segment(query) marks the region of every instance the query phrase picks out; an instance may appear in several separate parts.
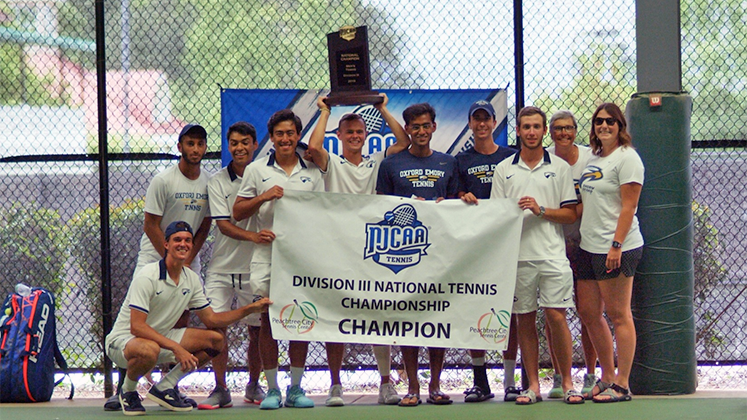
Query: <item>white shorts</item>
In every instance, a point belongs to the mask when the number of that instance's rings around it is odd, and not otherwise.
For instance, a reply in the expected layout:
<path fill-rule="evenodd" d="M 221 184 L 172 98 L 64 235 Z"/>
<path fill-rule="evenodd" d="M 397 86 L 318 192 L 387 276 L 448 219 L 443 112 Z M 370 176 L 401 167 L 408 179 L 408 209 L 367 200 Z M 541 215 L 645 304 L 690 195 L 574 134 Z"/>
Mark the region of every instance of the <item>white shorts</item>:
<path fill-rule="evenodd" d="M 128 332 L 114 336 L 110 334 L 106 338 L 105 343 L 107 356 L 119 367 L 125 369 L 127 368 L 127 360 L 124 354 L 124 350 L 127 343 L 135 337 Z M 159 353 L 156 364 L 169 363 L 177 363 L 172 351 L 162 348 Z M 164 336 L 180 344 L 186 330 L 186 328 L 170 329 Z"/>
<path fill-rule="evenodd" d="M 518 265 L 513 307 L 512 311 L 516 314 L 524 314 L 536 311 L 538 307 L 549 308 L 573 308 L 573 273 L 568 259 L 555 259 L 553 260 L 519 261 Z"/>
<path fill-rule="evenodd" d="M 211 273 L 209 272 L 205 280 L 204 289 L 211 307 L 216 312 L 225 312 L 240 307 L 245 306 L 252 303 L 254 299 L 254 294 L 251 286 L 249 273 L 233 274 Z M 240 320 L 239 323 L 251 326 L 260 326 L 260 313 L 254 313 Z"/>
<path fill-rule="evenodd" d="M 271 263 L 252 262 L 251 265 L 250 287 L 256 297 L 269 297 L 270 290 L 271 268 Z"/>

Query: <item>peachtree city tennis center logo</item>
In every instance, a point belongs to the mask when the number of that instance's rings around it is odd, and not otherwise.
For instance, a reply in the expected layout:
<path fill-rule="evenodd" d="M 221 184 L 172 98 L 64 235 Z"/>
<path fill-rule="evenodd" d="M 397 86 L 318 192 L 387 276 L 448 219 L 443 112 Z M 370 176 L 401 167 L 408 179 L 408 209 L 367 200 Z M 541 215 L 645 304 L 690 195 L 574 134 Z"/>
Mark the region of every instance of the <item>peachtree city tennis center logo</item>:
<path fill-rule="evenodd" d="M 384 219 L 376 223 L 366 223 L 366 244 L 364 252 L 364 259 L 371 258 L 375 262 L 391 270 L 396 274 L 405 268 L 417 265 L 420 261 L 421 256 L 427 255 L 426 249 L 429 245 L 428 240 L 428 230 L 417 218 L 417 212 L 411 204 L 402 204 L 384 214 Z"/>
<path fill-rule="evenodd" d="M 487 342 L 491 342 L 497 344 L 507 340 L 511 315 L 507 310 L 501 310 L 497 312 L 492 307 L 489 312 L 482 314 L 478 319 L 476 327 L 470 327 L 470 333 L 475 333 L 479 334 L 481 338 Z"/>
<path fill-rule="evenodd" d="M 318 318 L 318 312 L 316 306 L 312 303 L 308 301 L 298 302 L 295 298 L 292 304 L 288 304 L 281 309 L 278 319 L 274 319 L 274 322 L 280 323 L 283 328 L 287 331 L 298 334 L 304 334 L 310 332 L 316 325 Z"/>

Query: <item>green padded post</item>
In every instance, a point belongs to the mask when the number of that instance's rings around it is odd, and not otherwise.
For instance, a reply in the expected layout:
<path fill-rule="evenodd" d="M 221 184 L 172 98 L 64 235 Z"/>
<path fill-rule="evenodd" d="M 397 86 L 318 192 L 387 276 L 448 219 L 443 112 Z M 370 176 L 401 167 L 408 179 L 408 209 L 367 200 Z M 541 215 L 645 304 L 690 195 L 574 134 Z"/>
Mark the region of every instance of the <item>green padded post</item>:
<path fill-rule="evenodd" d="M 633 142 L 645 165 L 645 179 L 639 203 L 638 216 L 645 243 L 643 257 L 636 274 L 633 287 L 632 308 L 637 334 L 637 344 L 630 382 L 632 393 L 642 395 L 666 395 L 694 393 L 697 385 L 695 347 L 695 325 L 693 311 L 693 281 L 691 182 L 690 153 L 691 147 L 690 124 L 692 97 L 683 93 L 660 93 L 636 93 L 627 105 L 626 113 Z M 660 106 L 654 106 L 658 97 Z"/>

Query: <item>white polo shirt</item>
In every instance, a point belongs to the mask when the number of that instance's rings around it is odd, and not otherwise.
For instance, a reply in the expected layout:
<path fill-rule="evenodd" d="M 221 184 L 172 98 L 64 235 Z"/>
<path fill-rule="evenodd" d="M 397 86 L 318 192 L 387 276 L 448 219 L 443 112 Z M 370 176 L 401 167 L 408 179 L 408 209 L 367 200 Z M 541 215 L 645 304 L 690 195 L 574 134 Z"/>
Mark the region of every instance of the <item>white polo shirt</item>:
<path fill-rule="evenodd" d="M 245 198 L 252 198 L 260 195 L 277 185 L 287 190 L 324 192 L 324 186 L 320 169 L 314 163 L 306 162 L 297 154 L 298 161 L 290 176 L 278 165 L 275 159 L 275 151 L 268 156 L 253 162 L 247 166 L 237 196 Z M 273 224 L 275 199 L 262 204 L 255 216 L 258 230 L 267 229 L 272 230 Z M 252 262 L 263 263 L 271 263 L 271 244 L 255 244 L 254 253 L 252 257 Z"/>
<path fill-rule="evenodd" d="M 157 174 L 152 180 L 147 190 L 145 200 L 145 212 L 162 217 L 160 227 L 163 232 L 170 223 L 177 221 L 185 221 L 191 226 L 194 232 L 199 228 L 204 218 L 209 215 L 209 207 L 207 186 L 209 175 L 207 171 L 201 170 L 198 180 L 192 180 L 183 175 L 177 164 Z M 141 238 L 137 264 L 138 269 L 150 263 L 158 261 L 162 258 L 156 250 L 147 235 L 143 234 Z M 199 272 L 200 260 L 198 254 L 193 261 L 192 268 Z"/>
<path fill-rule="evenodd" d="M 574 190 L 570 167 L 564 160 L 545 151 L 543 160 L 531 170 L 520 158 L 520 153 L 516 153 L 513 158 L 504 159 L 495 169 L 492 183 L 491 198 L 513 198 L 517 200 L 524 196 L 532 196 L 540 206 L 556 209 L 569 204 L 577 204 L 577 199 Z M 565 241 L 561 224 L 552 222 L 536 216 L 529 210 L 524 210 L 524 216 L 519 255 L 519 261 L 547 260 L 552 259 L 565 259 Z"/>
<path fill-rule="evenodd" d="M 571 172 L 573 179 L 575 193 L 580 204 L 582 200 L 579 185 L 579 180 L 583 171 L 587 165 L 588 160 L 593 156 L 591 149 L 589 147 L 581 145 L 576 145 L 578 149 L 578 159 L 571 167 Z M 572 224 L 564 224 L 562 225 L 565 237 L 573 241 L 577 246 L 580 240 L 580 232 L 581 216 Z M 547 147 L 547 150 L 550 154 L 555 155 L 555 146 Z"/>
<path fill-rule="evenodd" d="M 209 304 L 203 290 L 202 284 L 197 274 L 189 268 L 184 267 L 179 277 L 178 285 L 169 277 L 164 260 L 148 264 L 136 273 L 130 285 L 126 296 L 111 332 L 112 337 L 122 334 L 130 334 L 131 320 L 131 310 L 138 310 L 147 314 L 147 324 L 163 336 L 173 328 L 185 310 L 201 310 L 207 308 Z"/>
<path fill-rule="evenodd" d="M 376 194 L 375 186 L 380 165 L 384 158 L 384 152 L 378 152 L 368 156 L 364 156 L 360 164 L 356 165 L 352 163 L 340 155 L 329 154 L 329 159 L 327 167 L 327 171 L 321 174 L 325 184 L 325 190 L 329 192 L 359 194 Z"/>
<path fill-rule="evenodd" d="M 208 182 L 208 191 L 211 216 L 213 220 L 225 220 L 242 229 L 256 232 L 256 221 L 254 216 L 240 221 L 235 220 L 232 216 L 232 211 L 242 180 L 234 171 L 230 164 L 214 175 Z M 247 273 L 250 271 L 251 259 L 254 247 L 254 242 L 234 239 L 223 234 L 220 229 L 216 229 L 212 257 L 207 269 L 208 273 L 233 274 Z"/>
<path fill-rule="evenodd" d="M 580 229 L 582 237 L 580 247 L 588 252 L 596 254 L 607 254 L 612 243 L 622 207 L 622 201 L 620 193 L 620 186 L 629 183 L 637 183 L 643 185 L 644 179 L 644 167 L 642 161 L 636 151 L 631 147 L 619 147 L 606 157 L 594 156 L 589 160 L 580 180 L 580 186 L 584 204 L 584 213 Z M 638 217 L 634 215 L 630 229 L 622 245 L 622 250 L 626 251 L 643 246 L 644 241 L 639 229 Z"/>

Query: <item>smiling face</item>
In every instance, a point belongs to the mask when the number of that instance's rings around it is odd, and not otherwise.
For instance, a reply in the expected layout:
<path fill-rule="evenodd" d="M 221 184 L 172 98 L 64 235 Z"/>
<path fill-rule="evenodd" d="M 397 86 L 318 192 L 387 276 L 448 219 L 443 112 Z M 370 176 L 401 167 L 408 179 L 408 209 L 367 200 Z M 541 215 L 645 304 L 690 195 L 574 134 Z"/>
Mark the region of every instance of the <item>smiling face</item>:
<path fill-rule="evenodd" d="M 274 146 L 277 157 L 285 157 L 292 156 L 296 151 L 296 147 L 300 138 L 300 134 L 297 130 L 293 121 L 289 120 L 284 120 L 275 124 L 271 133 L 271 140 Z"/>
<path fill-rule="evenodd" d="M 542 140 L 547 131 L 542 115 L 538 114 L 521 116 L 517 129 L 517 134 L 520 138 L 522 148 L 531 149 L 529 150 L 540 148 L 542 147 Z"/>
<path fill-rule="evenodd" d="M 164 244 L 168 256 L 177 261 L 184 261 L 189 255 L 193 245 L 192 241 L 194 236 L 190 233 L 185 231 L 182 231 L 171 234 Z"/>
<path fill-rule="evenodd" d="M 492 134 L 497 125 L 496 119 L 483 109 L 478 109 L 469 117 L 469 127 L 473 132 L 475 141 L 490 139 L 492 139 Z"/>
<path fill-rule="evenodd" d="M 362 149 L 367 136 L 365 124 L 362 120 L 355 119 L 342 121 L 337 131 L 337 135 L 342 144 L 343 150 L 346 152 L 350 152 L 359 153 Z"/>
<path fill-rule="evenodd" d="M 569 118 L 560 118 L 552 122 L 552 127 L 550 127 L 551 137 L 557 148 L 566 148 L 571 146 L 575 143 L 577 131 L 573 119 Z"/>
<path fill-rule="evenodd" d="M 604 147 L 617 146 L 620 130 L 620 123 L 605 110 L 601 109 L 597 114 L 593 121 L 595 134 Z M 611 119 L 615 121 L 611 124 L 607 124 Z M 596 123 L 601 122 L 601 125 Z"/>
<path fill-rule="evenodd" d="M 241 166 L 245 166 L 251 162 L 254 153 L 257 147 L 257 141 L 250 135 L 246 135 L 235 132 L 231 132 L 228 137 L 228 150 L 232 157 L 234 164 Z"/>
<path fill-rule="evenodd" d="M 410 136 L 412 145 L 419 147 L 429 147 L 430 142 L 433 134 L 436 130 L 436 124 L 428 113 L 427 113 L 416 116 L 409 123 L 405 125 L 405 130 Z"/>
<path fill-rule="evenodd" d="M 194 165 L 199 165 L 206 152 L 207 145 L 206 144 L 206 139 L 202 138 L 186 135 L 181 138 L 178 144 L 178 151 L 182 154 L 182 158 L 187 164 Z"/>

